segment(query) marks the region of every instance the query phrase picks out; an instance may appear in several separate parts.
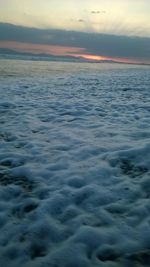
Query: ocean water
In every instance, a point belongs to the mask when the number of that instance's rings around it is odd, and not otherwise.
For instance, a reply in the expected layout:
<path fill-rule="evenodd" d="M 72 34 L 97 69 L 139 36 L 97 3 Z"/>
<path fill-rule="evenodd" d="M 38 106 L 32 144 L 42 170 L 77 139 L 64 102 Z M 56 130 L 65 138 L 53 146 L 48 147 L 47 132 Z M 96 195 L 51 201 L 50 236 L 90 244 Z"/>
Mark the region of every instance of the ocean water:
<path fill-rule="evenodd" d="M 20 60 L 0 60 L 0 234 L 0 267 L 117 267 L 150 266 L 150 67 L 146 66 L 115 64 L 96 64 L 24 61 Z"/>

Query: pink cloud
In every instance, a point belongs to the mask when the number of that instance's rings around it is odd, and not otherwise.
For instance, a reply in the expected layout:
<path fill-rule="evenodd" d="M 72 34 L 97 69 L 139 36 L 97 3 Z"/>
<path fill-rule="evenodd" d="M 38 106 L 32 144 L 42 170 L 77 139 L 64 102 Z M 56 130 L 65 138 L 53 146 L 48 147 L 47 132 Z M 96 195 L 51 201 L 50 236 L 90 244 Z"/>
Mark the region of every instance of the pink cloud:
<path fill-rule="evenodd" d="M 0 48 L 7 48 L 15 50 L 19 52 L 27 52 L 35 54 L 39 54 L 42 53 L 56 55 L 58 56 L 71 55 L 74 53 L 84 53 L 82 52 L 86 49 L 82 48 L 74 47 L 63 46 L 59 46 L 40 44 L 24 43 L 12 41 L 0 41 Z"/>
<path fill-rule="evenodd" d="M 66 46 L 52 45 L 41 44 L 25 43 L 13 41 L 0 41 L 0 48 L 5 48 L 12 49 L 19 52 L 25 52 L 35 54 L 40 54 L 42 53 L 50 55 L 63 56 L 68 55 L 76 57 L 80 57 L 84 58 L 88 60 L 94 61 L 105 60 L 112 60 L 120 62 L 131 63 L 139 63 L 139 61 L 137 60 L 131 60 L 127 58 L 121 58 L 105 57 L 98 54 L 96 55 L 86 53 L 86 49 L 85 48 L 73 47 Z"/>

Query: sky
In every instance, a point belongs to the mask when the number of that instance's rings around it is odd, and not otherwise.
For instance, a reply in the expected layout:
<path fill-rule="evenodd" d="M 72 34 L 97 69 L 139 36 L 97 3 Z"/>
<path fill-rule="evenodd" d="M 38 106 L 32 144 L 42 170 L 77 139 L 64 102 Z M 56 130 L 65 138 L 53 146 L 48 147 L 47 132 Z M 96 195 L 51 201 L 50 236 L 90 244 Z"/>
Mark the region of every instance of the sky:
<path fill-rule="evenodd" d="M 77 57 L 80 56 L 91 59 L 96 60 L 104 59 L 128 62 L 150 63 L 150 0 L 62 0 L 0 0 L 0 48 L 8 48 L 23 52 L 29 52 L 37 54 L 42 53 L 65 56 L 69 55 Z"/>

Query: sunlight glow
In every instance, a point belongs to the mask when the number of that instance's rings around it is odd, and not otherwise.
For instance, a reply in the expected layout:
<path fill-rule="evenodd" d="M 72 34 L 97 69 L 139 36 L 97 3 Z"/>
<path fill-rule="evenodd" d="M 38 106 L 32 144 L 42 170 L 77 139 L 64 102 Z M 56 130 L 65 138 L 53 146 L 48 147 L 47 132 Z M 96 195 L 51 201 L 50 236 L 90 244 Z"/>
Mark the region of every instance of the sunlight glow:
<path fill-rule="evenodd" d="M 81 55 L 77 55 L 85 59 L 89 60 L 94 61 L 107 60 L 107 58 L 105 57 L 93 55 L 83 54 L 79 54 Z"/>

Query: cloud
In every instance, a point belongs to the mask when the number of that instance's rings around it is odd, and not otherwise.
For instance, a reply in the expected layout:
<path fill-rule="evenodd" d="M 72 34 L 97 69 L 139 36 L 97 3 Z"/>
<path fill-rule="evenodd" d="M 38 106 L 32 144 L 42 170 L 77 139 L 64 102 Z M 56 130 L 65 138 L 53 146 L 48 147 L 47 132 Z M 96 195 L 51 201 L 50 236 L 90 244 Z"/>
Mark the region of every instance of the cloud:
<path fill-rule="evenodd" d="M 40 29 L 17 26 L 10 24 L 0 23 L 0 41 L 12 41 L 25 43 L 38 44 L 51 45 L 56 46 L 75 47 L 84 49 L 84 54 L 100 55 L 101 56 L 113 58 L 125 58 L 133 60 L 137 60 L 145 62 L 150 62 L 150 38 L 146 37 L 141 37 L 131 36 L 133 37 L 112 35 L 107 34 L 82 32 L 61 30 L 51 29 Z"/>
<path fill-rule="evenodd" d="M 86 21 L 82 20 L 84 19 L 79 19 L 78 22 L 82 22 L 81 23 Z"/>
<path fill-rule="evenodd" d="M 11 41 L 0 41 L 0 48 L 5 48 L 3 47 L 10 49 L 20 52 L 29 52 L 34 54 L 38 54 L 42 53 L 56 55 L 61 56 L 71 54 L 80 54 L 84 53 L 84 49 L 83 48 L 71 47 L 51 45 L 39 44 L 26 43 Z"/>
<path fill-rule="evenodd" d="M 107 12 L 103 10 L 101 11 L 94 11 L 94 10 L 90 12 L 93 14 L 103 14 Z"/>

